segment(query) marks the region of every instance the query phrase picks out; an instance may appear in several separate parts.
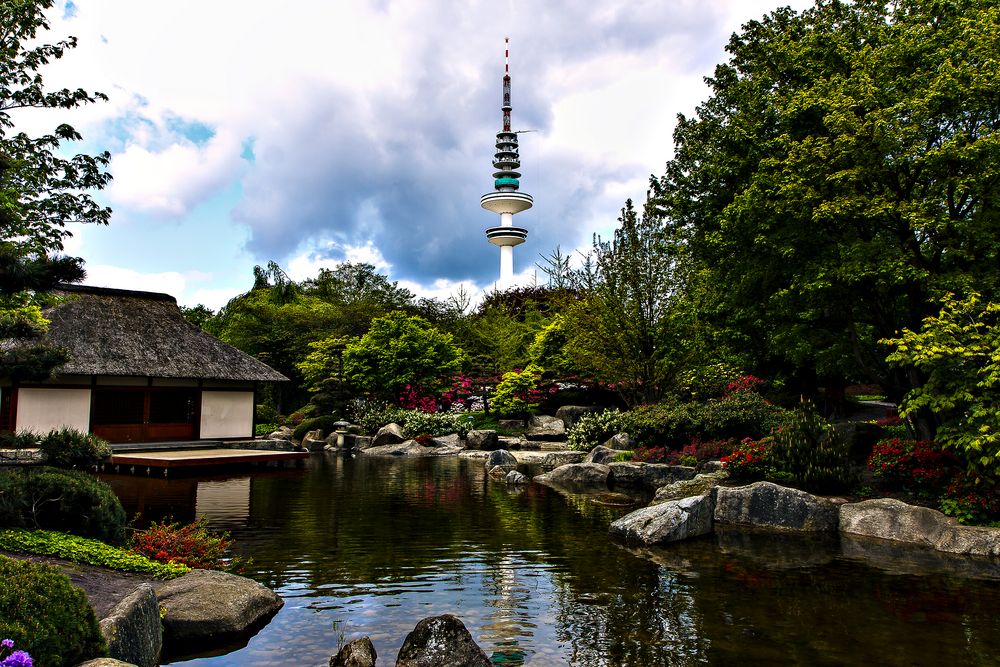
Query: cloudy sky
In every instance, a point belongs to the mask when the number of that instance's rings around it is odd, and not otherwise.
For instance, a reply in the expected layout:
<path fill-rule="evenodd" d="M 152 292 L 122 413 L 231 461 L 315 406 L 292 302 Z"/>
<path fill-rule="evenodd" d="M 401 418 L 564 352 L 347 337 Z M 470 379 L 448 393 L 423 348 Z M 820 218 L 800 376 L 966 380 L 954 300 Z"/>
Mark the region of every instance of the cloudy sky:
<path fill-rule="evenodd" d="M 72 0 L 53 9 L 47 41 L 75 34 L 81 46 L 44 71 L 47 86 L 80 86 L 108 94 L 111 101 L 71 112 L 42 113 L 14 118 L 22 129 L 42 131 L 67 120 L 85 135 L 82 151 L 110 150 L 114 185 L 98 196 L 115 210 L 110 227 L 78 227 L 66 250 L 87 260 L 90 284 L 170 292 L 183 304 L 218 307 L 252 285 L 252 266 L 273 259 L 299 280 L 344 260 L 367 261 L 417 293 L 446 298 L 461 284 L 474 293 L 492 287 L 498 273 L 498 250 L 486 242 L 483 230 L 499 221 L 479 206 L 479 197 L 492 189 L 492 152 L 498 129 L 504 38 L 510 36 L 514 128 L 534 131 L 521 137 L 522 190 L 535 196 L 535 208 L 517 216 L 516 223 L 529 229 L 528 242 L 514 250 L 519 281 L 530 283 L 541 255 L 588 246 L 593 233 L 609 234 L 625 198 L 643 199 L 648 175 L 661 173 L 669 156 L 676 113 L 690 113 L 708 94 L 702 79 L 723 59 L 727 37 L 743 23 L 776 8 L 777 0 L 632 0 L 524 2 L 497 0 L 288 0 L 284 2 L 179 0 L 155 3 L 132 0 Z M 783 2 L 801 10 L 809 0 Z"/>

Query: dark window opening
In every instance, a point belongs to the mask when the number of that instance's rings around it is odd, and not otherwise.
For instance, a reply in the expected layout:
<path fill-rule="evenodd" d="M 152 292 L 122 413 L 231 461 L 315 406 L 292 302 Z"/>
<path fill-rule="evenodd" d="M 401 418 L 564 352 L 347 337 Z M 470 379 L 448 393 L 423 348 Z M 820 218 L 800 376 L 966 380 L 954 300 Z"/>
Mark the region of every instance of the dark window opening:
<path fill-rule="evenodd" d="M 145 392 L 132 390 L 106 390 L 100 389 L 94 392 L 92 425 L 130 424 L 141 424 L 144 420 Z"/>
<path fill-rule="evenodd" d="M 197 392 L 193 390 L 169 390 L 165 391 L 153 391 L 150 395 L 149 423 L 158 424 L 183 423 L 193 423 L 195 418 Z"/>

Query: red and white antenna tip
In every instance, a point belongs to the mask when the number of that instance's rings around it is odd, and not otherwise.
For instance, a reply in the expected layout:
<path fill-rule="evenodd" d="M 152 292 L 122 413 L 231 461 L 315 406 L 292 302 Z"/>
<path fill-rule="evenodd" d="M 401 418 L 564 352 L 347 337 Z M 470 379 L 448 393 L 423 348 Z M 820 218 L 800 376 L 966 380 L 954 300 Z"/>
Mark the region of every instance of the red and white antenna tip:
<path fill-rule="evenodd" d="M 509 37 L 505 37 L 505 74 L 509 74 Z"/>

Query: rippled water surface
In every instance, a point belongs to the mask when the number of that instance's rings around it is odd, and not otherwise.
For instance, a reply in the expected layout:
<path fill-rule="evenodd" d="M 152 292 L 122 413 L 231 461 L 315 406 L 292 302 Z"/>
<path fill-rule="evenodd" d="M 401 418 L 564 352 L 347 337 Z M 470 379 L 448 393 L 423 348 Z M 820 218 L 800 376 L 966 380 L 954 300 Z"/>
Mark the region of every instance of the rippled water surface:
<path fill-rule="evenodd" d="M 863 541 L 728 532 L 661 549 L 630 551 L 607 537 L 608 523 L 630 510 L 533 485 L 517 493 L 485 478 L 481 460 L 348 458 L 327 454 L 314 456 L 303 468 L 220 478 L 161 480 L 108 475 L 128 510 L 154 520 L 169 515 L 188 521 L 201 514 L 236 537 L 238 551 L 254 558 L 248 574 L 280 592 L 285 608 L 245 646 L 219 656 L 175 660 L 177 664 L 205 666 L 325 665 L 340 643 L 368 634 L 374 642 L 381 665 L 392 665 L 404 637 L 421 618 L 448 612 L 458 615 L 497 665 L 638 665 L 1000 665 L 1000 569 L 997 565 L 890 548 Z"/>

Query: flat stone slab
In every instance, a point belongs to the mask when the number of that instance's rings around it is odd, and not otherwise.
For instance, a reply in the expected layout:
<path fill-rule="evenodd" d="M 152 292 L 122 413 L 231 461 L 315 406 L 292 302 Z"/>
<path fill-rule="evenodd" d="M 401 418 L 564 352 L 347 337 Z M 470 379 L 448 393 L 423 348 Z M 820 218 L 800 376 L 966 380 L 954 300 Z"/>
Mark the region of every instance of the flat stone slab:
<path fill-rule="evenodd" d="M 639 544 L 647 546 L 674 542 L 697 536 L 712 533 L 714 505 L 711 494 L 706 494 L 667 502 L 639 509 L 613 522 L 609 528 L 609 532 L 631 544 Z"/>
<path fill-rule="evenodd" d="M 716 487 L 715 522 L 802 531 L 837 531 L 839 516 L 839 506 L 827 499 L 796 489 L 789 488 L 766 482 L 758 482 L 747 486 L 735 487 Z"/>

